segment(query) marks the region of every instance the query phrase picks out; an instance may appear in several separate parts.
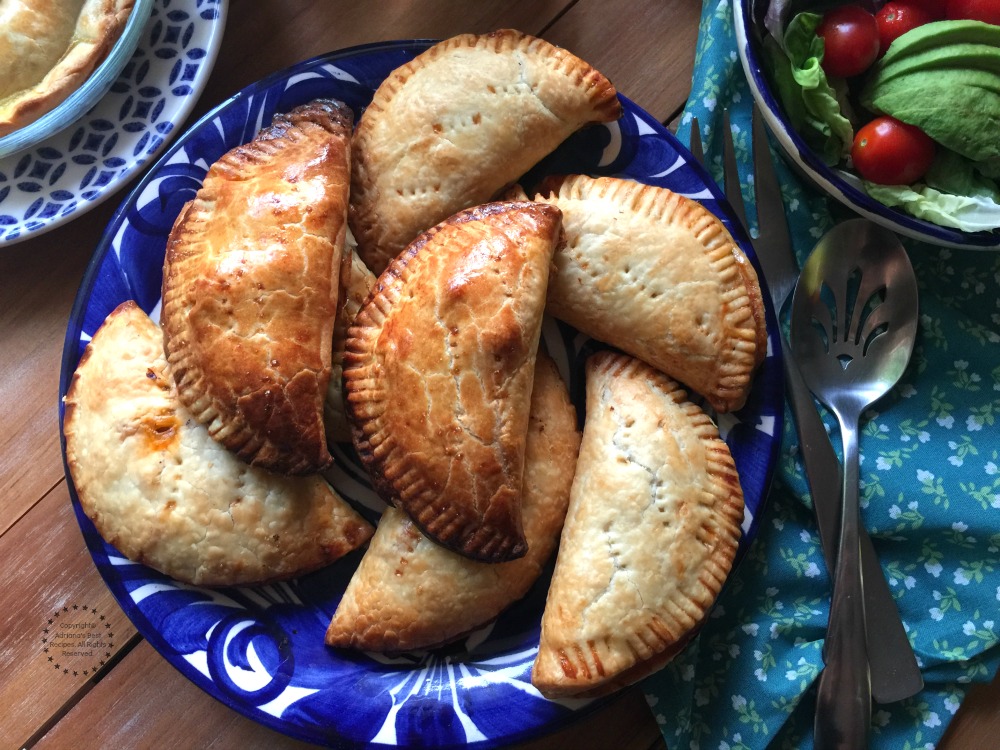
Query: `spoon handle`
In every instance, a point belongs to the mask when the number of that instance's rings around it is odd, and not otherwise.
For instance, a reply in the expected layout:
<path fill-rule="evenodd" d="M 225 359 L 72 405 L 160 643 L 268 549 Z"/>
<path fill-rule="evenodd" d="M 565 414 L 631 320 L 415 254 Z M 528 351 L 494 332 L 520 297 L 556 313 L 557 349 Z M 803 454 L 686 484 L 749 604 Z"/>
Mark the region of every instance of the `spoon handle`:
<path fill-rule="evenodd" d="M 873 698 L 880 703 L 889 703 L 912 696 L 923 688 L 923 679 L 872 542 L 864 528 L 860 526 L 861 562 L 866 610 L 869 667 Z M 840 464 L 810 392 L 795 362 L 785 335 L 780 334 L 787 391 L 801 446 L 801 456 L 813 500 L 813 506 L 827 569 L 832 575 L 835 569 L 839 539 L 842 474 Z"/>
<path fill-rule="evenodd" d="M 871 690 L 867 652 L 863 582 L 860 562 L 859 515 L 859 461 L 857 419 L 849 423 L 838 414 L 844 445 L 844 479 L 842 496 L 840 540 L 824 655 L 826 665 L 820 676 L 814 729 L 816 750 L 855 750 L 866 747 L 871 715 Z"/>

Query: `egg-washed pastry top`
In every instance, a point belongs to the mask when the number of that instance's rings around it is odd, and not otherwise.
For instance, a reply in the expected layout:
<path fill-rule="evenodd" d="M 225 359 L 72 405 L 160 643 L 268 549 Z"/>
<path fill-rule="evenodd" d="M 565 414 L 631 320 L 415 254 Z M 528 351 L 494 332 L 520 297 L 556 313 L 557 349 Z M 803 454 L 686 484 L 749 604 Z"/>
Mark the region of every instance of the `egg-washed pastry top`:
<path fill-rule="evenodd" d="M 350 223 L 365 263 L 378 274 L 419 233 L 462 209 L 489 201 L 586 123 L 612 121 L 621 116 L 621 106 L 612 83 L 589 64 L 560 47 L 509 28 L 482 35 L 464 34 L 441 42 L 392 72 L 380 85 L 360 121 L 354 137 Z"/>
<path fill-rule="evenodd" d="M 545 180 L 533 198 L 561 208 L 566 241 L 554 257 L 555 268 L 548 293 L 548 312 L 594 338 L 628 352 L 667 373 L 707 399 L 716 412 L 733 411 L 745 404 L 755 369 L 765 357 L 767 344 L 763 299 L 756 272 L 720 220 L 695 201 L 668 190 L 621 178 L 576 175 Z"/>
<path fill-rule="evenodd" d="M 0 136 L 4 136 L 32 122 L 53 109 L 81 86 L 108 54 L 121 35 L 134 4 L 134 0 L 0 0 Z"/>
<path fill-rule="evenodd" d="M 536 364 L 524 467 L 522 517 L 528 548 L 524 558 L 496 564 L 471 560 L 430 541 L 400 509 L 390 507 L 383 513 L 374 536 L 337 609 L 326 634 L 326 644 L 383 652 L 433 648 L 461 637 L 497 617 L 503 609 L 526 594 L 540 574 L 557 543 L 568 503 L 580 439 L 576 424 L 576 412 L 554 362 L 540 350 Z"/>
<path fill-rule="evenodd" d="M 384 271 L 348 332 L 343 376 L 354 445 L 383 500 L 405 511 L 432 539 L 470 558 L 495 562 L 524 556 L 526 547 L 520 512 L 525 445 L 534 370 L 552 254 L 560 236 L 560 214 L 554 207 L 528 202 L 501 202 L 464 210 L 421 235 Z"/>
<path fill-rule="evenodd" d="M 161 329 L 131 300 L 113 310 L 90 342 L 75 372 L 66 396 L 64 425 L 67 464 L 82 507 L 104 539 L 133 561 L 148 565 L 180 581 L 198 585 L 225 586 L 264 582 L 297 576 L 332 562 L 367 541 L 374 530 L 318 475 L 289 478 L 247 465 L 212 439 L 181 405 L 163 353 Z"/>
<path fill-rule="evenodd" d="M 212 165 L 195 197 L 182 210 L 169 235 L 164 264 L 162 320 L 166 351 L 183 403 L 220 443 L 251 464 L 290 475 L 318 471 L 330 464 L 323 420 L 323 406 L 331 371 L 332 343 L 345 238 L 352 112 L 345 104 L 330 100 L 316 100 L 279 115 L 250 142 L 233 149 Z"/>
<path fill-rule="evenodd" d="M 543 614 L 539 649 L 532 671 L 532 684 L 548 698 L 605 694 L 632 683 L 660 668 L 680 650 L 716 599 L 731 569 L 740 536 L 744 501 L 734 461 L 711 420 L 674 381 L 648 365 L 623 353 L 600 352 L 586 361 L 586 415 L 579 459 L 554 571 Z"/>

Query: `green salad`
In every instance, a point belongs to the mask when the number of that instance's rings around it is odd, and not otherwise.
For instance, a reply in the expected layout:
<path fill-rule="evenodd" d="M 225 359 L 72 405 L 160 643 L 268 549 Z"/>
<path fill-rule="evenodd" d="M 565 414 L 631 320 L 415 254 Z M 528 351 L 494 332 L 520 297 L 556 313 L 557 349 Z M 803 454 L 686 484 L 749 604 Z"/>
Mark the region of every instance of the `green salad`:
<path fill-rule="evenodd" d="M 832 36 L 828 14 L 790 11 L 790 0 L 772 0 L 767 16 L 763 50 L 764 66 L 791 125 L 803 140 L 828 166 L 842 167 L 858 176 L 865 190 L 874 199 L 935 224 L 969 232 L 1000 229 L 1000 25 L 968 18 L 942 19 L 918 15 L 904 17 L 905 24 L 900 29 L 901 3 L 887 3 L 880 13 L 874 60 L 855 64 L 854 58 L 872 55 L 868 28 L 844 42 Z M 893 33 L 887 39 L 881 19 L 887 16 Z M 853 7 L 844 12 L 849 16 L 860 9 Z"/>

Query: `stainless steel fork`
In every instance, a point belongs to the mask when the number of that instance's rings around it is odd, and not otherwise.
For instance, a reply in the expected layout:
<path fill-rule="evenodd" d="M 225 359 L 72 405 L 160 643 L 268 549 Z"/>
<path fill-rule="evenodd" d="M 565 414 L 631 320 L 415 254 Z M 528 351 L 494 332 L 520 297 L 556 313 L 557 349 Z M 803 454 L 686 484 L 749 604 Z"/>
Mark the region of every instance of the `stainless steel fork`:
<path fill-rule="evenodd" d="M 891 703 L 913 695 L 923 688 L 923 680 L 869 535 L 861 528 L 861 557 L 866 609 L 872 696 L 879 704 Z M 782 349 L 787 392 L 799 436 L 801 454 L 811 492 L 822 547 L 828 571 L 835 570 L 840 514 L 841 467 L 812 397 L 792 359 L 786 335 L 782 331 L 779 337 Z M 760 114 L 755 106 L 753 114 L 753 134 L 754 185 L 758 222 L 758 234 L 754 241 L 755 252 L 763 270 L 778 319 L 794 288 L 799 272 L 792 250 L 780 189 Z M 724 187 L 727 199 L 749 235 L 737 166 L 729 116 L 727 111 L 723 117 L 723 149 Z M 704 161 L 699 125 L 696 118 L 692 122 L 690 150 L 700 162 Z"/>

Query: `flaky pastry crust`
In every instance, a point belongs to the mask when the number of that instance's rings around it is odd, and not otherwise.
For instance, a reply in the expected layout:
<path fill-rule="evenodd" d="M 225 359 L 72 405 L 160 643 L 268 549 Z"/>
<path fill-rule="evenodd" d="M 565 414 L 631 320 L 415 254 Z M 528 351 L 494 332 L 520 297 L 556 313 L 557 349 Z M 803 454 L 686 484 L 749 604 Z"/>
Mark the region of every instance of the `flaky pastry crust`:
<path fill-rule="evenodd" d="M 241 585 L 290 578 L 329 564 L 369 539 L 374 530 L 320 476 L 286 477 L 247 465 L 214 441 L 181 404 L 163 353 L 161 331 L 134 302 L 125 302 L 112 312 L 93 338 L 80 361 L 66 395 L 64 427 L 67 463 L 82 507 L 102 536 L 129 559 L 149 566 L 185 583 L 213 586 Z"/>
<path fill-rule="evenodd" d="M 0 5 L 0 136 L 6 135 L 33 122 L 56 107 L 83 84 L 106 57 L 119 38 L 133 9 L 134 0 L 4 0 Z"/>
<path fill-rule="evenodd" d="M 522 514 L 528 550 L 524 557 L 509 562 L 494 564 L 471 560 L 430 541 L 400 509 L 390 507 L 384 512 L 374 536 L 337 609 L 326 634 L 326 644 L 382 652 L 393 652 L 431 648 L 453 641 L 494 619 L 501 611 L 527 593 L 555 548 L 565 515 L 580 441 L 575 412 L 566 388 L 552 360 L 540 351 L 537 359 L 525 451 Z"/>
<path fill-rule="evenodd" d="M 706 399 L 717 412 L 735 411 L 745 403 L 755 370 L 767 352 L 763 299 L 753 266 L 720 221 L 697 202 L 665 189 L 619 178 L 575 175 L 547 180 L 534 194 L 534 199 L 557 206 L 563 211 L 566 242 L 554 258 L 555 267 L 548 293 L 548 312 L 591 336 L 634 355 L 679 380 Z"/>
<path fill-rule="evenodd" d="M 679 385 L 655 369 L 627 355 L 602 351 L 588 359 L 586 419 L 578 464 L 554 572 L 543 615 L 539 650 L 532 670 L 532 683 L 547 697 L 600 695 L 630 684 L 658 669 L 678 651 L 715 601 L 732 566 L 741 532 L 743 497 L 733 459 L 709 417 L 689 400 Z"/>
<path fill-rule="evenodd" d="M 345 235 L 352 114 L 347 105 L 329 100 L 317 100 L 275 117 L 250 143 L 235 148 L 213 164 L 195 198 L 182 211 L 169 235 L 164 268 L 162 319 L 167 353 L 182 402 L 217 440 L 249 463 L 282 473 L 300 474 L 318 471 L 330 464 L 323 421 L 323 406 L 331 370 L 332 340 Z"/>
<path fill-rule="evenodd" d="M 408 513 L 428 536 L 468 557 L 493 562 L 521 557 L 526 547 L 520 519 L 521 485 L 532 381 L 552 254 L 560 236 L 559 210 L 541 203 L 492 203 L 463 211 L 421 235 L 384 271 L 348 333 L 343 375 L 354 444 L 382 498 Z"/>
<path fill-rule="evenodd" d="M 484 35 L 465 34 L 442 41 L 391 73 L 379 87 L 360 121 L 354 137 L 350 222 L 363 260 L 378 274 L 417 234 L 464 208 L 487 202 L 585 124 L 616 120 L 622 111 L 614 86 L 599 71 L 570 53 L 543 40 L 507 28 Z"/>

